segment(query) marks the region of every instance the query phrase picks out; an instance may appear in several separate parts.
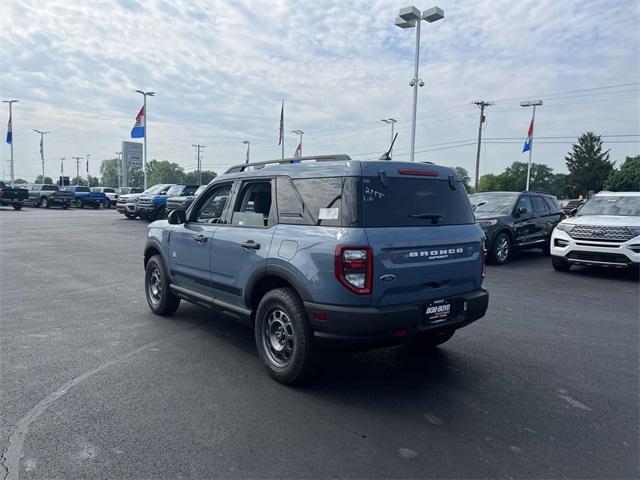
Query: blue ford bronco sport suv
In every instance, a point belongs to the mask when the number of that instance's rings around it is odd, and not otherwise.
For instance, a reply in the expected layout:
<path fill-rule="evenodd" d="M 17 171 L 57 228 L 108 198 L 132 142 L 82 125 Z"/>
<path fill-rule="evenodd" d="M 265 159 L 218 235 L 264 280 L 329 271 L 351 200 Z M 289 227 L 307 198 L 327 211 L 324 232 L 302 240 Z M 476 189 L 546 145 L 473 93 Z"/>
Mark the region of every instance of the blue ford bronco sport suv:
<path fill-rule="evenodd" d="M 371 347 L 410 342 L 428 348 L 449 340 L 456 330 L 484 316 L 488 305 L 488 292 L 482 288 L 484 273 L 484 234 L 475 221 L 463 184 L 452 169 L 431 164 L 378 161 L 352 161 L 346 154 L 255 163 L 233 167 L 210 183 L 186 211 L 170 211 L 168 219 L 150 223 L 144 254 L 146 299 L 154 314 L 172 315 L 182 299 L 217 309 L 254 328 L 257 350 L 270 375 L 281 383 L 294 383 L 313 372 L 319 348 L 344 344 Z"/>

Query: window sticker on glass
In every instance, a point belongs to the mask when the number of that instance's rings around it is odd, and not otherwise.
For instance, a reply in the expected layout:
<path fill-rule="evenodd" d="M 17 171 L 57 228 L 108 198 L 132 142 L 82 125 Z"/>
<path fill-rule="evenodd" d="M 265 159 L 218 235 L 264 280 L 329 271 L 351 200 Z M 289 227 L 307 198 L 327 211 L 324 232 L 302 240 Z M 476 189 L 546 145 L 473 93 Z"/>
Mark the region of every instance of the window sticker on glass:
<path fill-rule="evenodd" d="M 319 214 L 318 219 L 321 220 L 335 220 L 339 218 L 339 208 L 320 208 L 319 210 Z"/>

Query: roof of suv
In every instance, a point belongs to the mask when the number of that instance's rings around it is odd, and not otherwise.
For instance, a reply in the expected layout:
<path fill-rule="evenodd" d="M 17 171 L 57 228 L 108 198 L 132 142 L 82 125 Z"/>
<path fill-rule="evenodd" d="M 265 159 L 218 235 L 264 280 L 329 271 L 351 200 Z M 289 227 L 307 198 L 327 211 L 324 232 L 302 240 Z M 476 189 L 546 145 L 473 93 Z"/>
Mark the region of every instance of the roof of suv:
<path fill-rule="evenodd" d="M 222 175 L 212 180 L 215 182 L 221 179 L 240 178 L 259 176 L 283 175 L 295 178 L 337 177 L 350 176 L 376 176 L 381 171 L 385 171 L 388 176 L 411 175 L 421 171 L 433 173 L 427 177 L 438 177 L 446 179 L 449 175 L 453 175 L 456 180 L 460 180 L 454 169 L 429 163 L 388 161 L 367 161 L 353 160 L 346 154 L 323 156 L 295 158 L 237 165 L 230 168 Z"/>

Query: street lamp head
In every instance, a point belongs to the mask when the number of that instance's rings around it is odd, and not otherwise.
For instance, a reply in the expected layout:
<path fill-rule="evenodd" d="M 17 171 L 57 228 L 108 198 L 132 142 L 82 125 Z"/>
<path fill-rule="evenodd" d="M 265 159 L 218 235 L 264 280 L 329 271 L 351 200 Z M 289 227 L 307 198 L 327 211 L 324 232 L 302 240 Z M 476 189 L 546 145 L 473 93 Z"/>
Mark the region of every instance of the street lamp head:
<path fill-rule="evenodd" d="M 437 7 L 433 7 L 426 10 L 422 12 L 422 19 L 430 23 L 440 20 L 444 17 L 444 12 L 441 8 Z"/>
<path fill-rule="evenodd" d="M 1 102 L 5 103 L 9 103 L 9 104 L 13 103 L 17 103 L 20 101 L 13 99 L 15 100 L 4 100 Z"/>
<path fill-rule="evenodd" d="M 396 17 L 395 22 L 394 22 L 397 27 L 404 29 L 411 28 L 415 27 L 415 21 L 407 21 L 400 17 Z"/>
<path fill-rule="evenodd" d="M 539 106 L 543 105 L 543 101 L 541 100 L 531 100 L 527 101 L 522 101 L 520 102 L 520 106 L 525 107 L 535 106 Z"/>
<path fill-rule="evenodd" d="M 419 20 L 421 16 L 420 11 L 414 6 L 407 6 L 409 7 L 404 7 L 399 10 L 398 17 L 408 22 L 414 22 Z"/>
<path fill-rule="evenodd" d="M 146 92 L 142 90 L 135 90 L 135 92 L 139 93 L 145 96 L 154 96 L 155 94 L 155 92 L 149 91 L 151 92 Z"/>
<path fill-rule="evenodd" d="M 247 140 L 241 142 L 244 144 L 248 144 L 247 145 L 251 142 Z"/>

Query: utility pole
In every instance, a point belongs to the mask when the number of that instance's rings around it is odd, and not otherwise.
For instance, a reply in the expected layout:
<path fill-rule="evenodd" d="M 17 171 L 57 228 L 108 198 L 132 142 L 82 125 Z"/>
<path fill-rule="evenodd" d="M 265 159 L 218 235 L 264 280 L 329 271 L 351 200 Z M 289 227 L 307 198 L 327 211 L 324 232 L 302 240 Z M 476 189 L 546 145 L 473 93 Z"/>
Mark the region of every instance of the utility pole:
<path fill-rule="evenodd" d="M 479 171 L 480 159 L 481 147 L 482 127 L 485 120 L 484 112 L 486 107 L 491 106 L 495 103 L 493 101 L 487 102 L 483 100 L 477 100 L 472 102 L 480 108 L 480 117 L 478 134 L 477 153 L 476 157 L 475 174 L 475 181 L 474 186 L 475 192 L 478 192 L 479 182 Z"/>
<path fill-rule="evenodd" d="M 205 146 L 200 144 L 192 144 L 193 147 L 197 149 L 197 163 L 198 179 L 198 183 L 202 185 L 201 159 L 201 153 L 200 155 L 201 149 L 205 149 Z"/>
<path fill-rule="evenodd" d="M 14 153 L 13 140 L 12 117 L 12 104 L 18 102 L 18 100 L 3 100 L 3 103 L 9 103 L 9 117 L 7 134 L 6 138 L 6 142 L 10 144 L 11 159 L 10 160 L 10 173 L 11 187 L 14 187 Z"/>
<path fill-rule="evenodd" d="M 89 158 L 91 155 L 92 154 L 87 154 L 86 157 L 86 166 L 87 182 L 87 186 L 90 186 L 89 169 Z"/>
<path fill-rule="evenodd" d="M 76 185 L 78 185 L 79 178 L 80 162 L 84 157 L 80 156 L 72 156 L 73 159 L 76 160 L 76 173 L 77 171 L 76 178 Z"/>
<path fill-rule="evenodd" d="M 60 171 L 60 177 L 63 177 L 64 175 L 64 162 L 66 159 L 66 157 L 61 157 L 60 160 L 61 160 Z M 62 180 L 61 178 L 59 182 L 60 184 L 60 188 L 62 188 L 63 184 L 62 185 Z"/>

